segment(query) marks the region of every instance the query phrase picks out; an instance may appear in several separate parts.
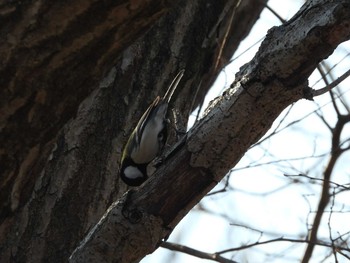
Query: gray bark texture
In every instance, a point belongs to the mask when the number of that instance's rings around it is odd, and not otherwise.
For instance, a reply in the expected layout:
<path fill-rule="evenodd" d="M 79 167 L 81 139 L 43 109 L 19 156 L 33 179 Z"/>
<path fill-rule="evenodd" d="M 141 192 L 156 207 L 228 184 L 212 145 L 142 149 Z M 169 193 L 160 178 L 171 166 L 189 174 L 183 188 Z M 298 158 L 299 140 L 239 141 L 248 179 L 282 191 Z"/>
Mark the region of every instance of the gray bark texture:
<path fill-rule="evenodd" d="M 69 257 L 70 262 L 137 262 L 156 249 L 188 211 L 212 189 L 239 160 L 251 145 L 262 137 L 283 109 L 302 98 L 311 98 L 307 80 L 319 62 L 328 57 L 340 43 L 350 39 L 350 0 L 331 1 L 321 0 L 308 1 L 294 17 L 282 26 L 271 28 L 254 59 L 241 68 L 230 88 L 212 102 L 205 115 L 193 128 L 168 150 L 161 166 L 145 184 L 126 193 L 127 187 L 119 180 L 118 169 L 121 150 L 136 122 L 156 95 L 163 94 L 172 79 L 180 69 L 186 69 L 185 75 L 175 96 L 176 119 L 178 127 L 184 127 L 189 114 L 201 101 L 221 68 L 225 65 L 257 19 L 264 6 L 264 1 L 232 1 L 205 0 L 183 1 L 72 1 L 68 2 L 14 1 L 0 4 L 0 82 L 2 87 L 0 97 L 1 144 L 0 219 L 0 262 L 67 262 Z"/>

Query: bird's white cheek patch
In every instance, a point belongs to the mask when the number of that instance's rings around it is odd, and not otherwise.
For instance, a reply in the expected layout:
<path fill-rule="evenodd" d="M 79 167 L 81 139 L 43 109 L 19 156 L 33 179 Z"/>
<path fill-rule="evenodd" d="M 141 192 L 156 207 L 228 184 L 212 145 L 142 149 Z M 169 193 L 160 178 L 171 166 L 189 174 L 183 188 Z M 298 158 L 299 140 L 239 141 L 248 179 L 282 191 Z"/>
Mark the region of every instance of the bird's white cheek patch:
<path fill-rule="evenodd" d="M 129 166 L 125 168 L 124 173 L 127 178 L 132 179 L 140 178 L 144 177 L 144 176 L 138 168 L 133 166 Z"/>

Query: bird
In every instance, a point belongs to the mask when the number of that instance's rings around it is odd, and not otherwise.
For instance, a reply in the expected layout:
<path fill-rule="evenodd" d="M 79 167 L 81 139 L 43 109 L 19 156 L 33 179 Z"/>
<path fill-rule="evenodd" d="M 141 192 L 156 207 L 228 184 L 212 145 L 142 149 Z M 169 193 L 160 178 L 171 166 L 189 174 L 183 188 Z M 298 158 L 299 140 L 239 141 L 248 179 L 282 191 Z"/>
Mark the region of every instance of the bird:
<path fill-rule="evenodd" d="M 147 168 L 150 163 L 160 154 L 165 144 L 167 137 L 167 122 L 168 124 L 167 116 L 168 106 L 173 94 L 184 74 L 184 70 L 181 70 L 173 80 L 163 97 L 157 96 L 144 113 L 129 137 L 125 146 L 124 147 L 121 158 L 119 174 L 124 183 L 130 186 L 139 186 L 148 179 Z"/>

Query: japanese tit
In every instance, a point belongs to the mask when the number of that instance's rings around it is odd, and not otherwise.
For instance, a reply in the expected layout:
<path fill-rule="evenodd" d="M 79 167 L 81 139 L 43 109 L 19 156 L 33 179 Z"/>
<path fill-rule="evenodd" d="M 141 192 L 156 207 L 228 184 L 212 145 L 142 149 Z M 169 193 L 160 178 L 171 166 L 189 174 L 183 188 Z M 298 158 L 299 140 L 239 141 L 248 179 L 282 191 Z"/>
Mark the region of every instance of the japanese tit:
<path fill-rule="evenodd" d="M 124 148 L 121 159 L 119 173 L 123 181 L 130 186 L 138 186 L 148 179 L 147 167 L 151 161 L 153 161 L 160 153 L 167 139 L 167 119 L 166 117 L 169 103 L 172 96 L 184 73 L 184 70 L 181 70 L 174 79 L 162 99 L 158 95 L 153 102 L 141 117 L 137 125 L 131 134 Z"/>

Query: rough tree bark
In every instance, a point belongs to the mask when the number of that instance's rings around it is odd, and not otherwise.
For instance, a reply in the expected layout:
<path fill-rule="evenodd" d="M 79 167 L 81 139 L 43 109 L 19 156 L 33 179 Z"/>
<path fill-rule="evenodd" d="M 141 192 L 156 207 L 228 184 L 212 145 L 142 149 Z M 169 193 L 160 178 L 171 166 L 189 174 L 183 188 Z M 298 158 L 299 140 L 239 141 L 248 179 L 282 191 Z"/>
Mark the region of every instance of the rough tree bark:
<path fill-rule="evenodd" d="M 117 171 L 121 148 L 135 123 L 154 96 L 163 92 L 179 68 L 186 68 L 185 85 L 176 102 L 180 125 L 185 122 L 191 108 L 199 103 L 208 89 L 214 77 L 225 64 L 258 18 L 265 1 L 247 0 L 236 9 L 236 1 L 201 0 L 176 2 L 172 1 L 82 1 L 74 0 L 69 2 L 13 1 L 0 4 L 0 96 L 1 144 L 0 156 L 0 262 L 65 262 L 92 226 L 96 224 L 111 203 L 125 192 L 126 187 L 119 183 Z M 130 262 L 128 258 L 132 254 L 124 254 L 124 261 Z M 183 98 L 194 97 L 193 93 L 198 95 L 189 101 Z M 198 86 L 200 78 L 203 85 Z"/>

